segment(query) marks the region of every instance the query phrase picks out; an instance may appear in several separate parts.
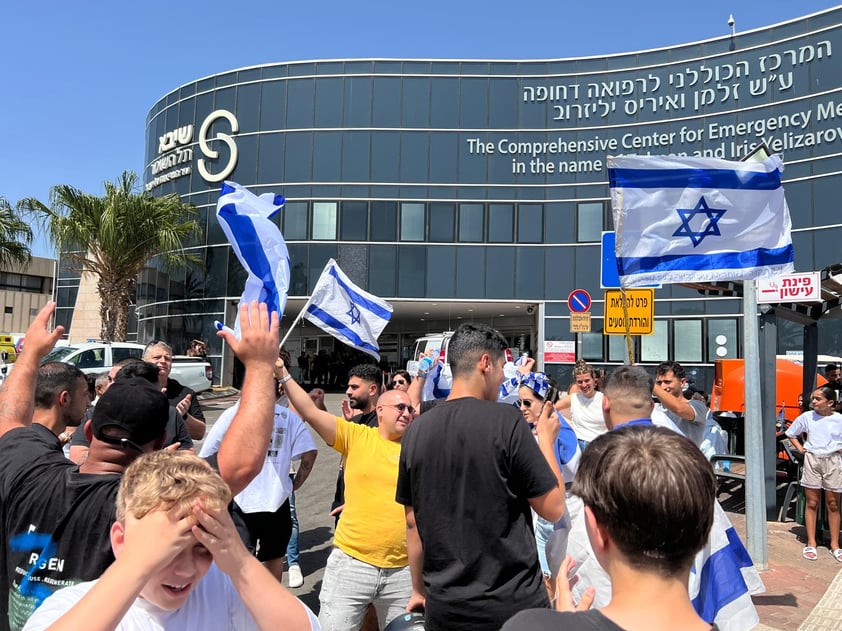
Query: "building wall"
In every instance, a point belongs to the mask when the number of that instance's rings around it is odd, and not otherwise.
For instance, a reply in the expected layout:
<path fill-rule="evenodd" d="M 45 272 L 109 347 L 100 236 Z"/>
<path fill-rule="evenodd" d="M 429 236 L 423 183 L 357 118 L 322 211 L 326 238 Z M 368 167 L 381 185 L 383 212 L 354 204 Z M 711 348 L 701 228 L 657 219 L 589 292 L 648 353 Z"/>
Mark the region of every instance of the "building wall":
<path fill-rule="evenodd" d="M 600 232 L 612 229 L 605 158 L 618 153 L 685 153 L 739 159 L 761 140 L 785 158 L 784 182 L 792 216 L 797 270 L 808 271 L 838 262 L 842 227 L 836 205 L 842 161 L 842 11 L 838 8 L 772 27 L 671 48 L 591 58 L 527 61 L 407 60 L 362 59 L 281 63 L 226 72 L 185 84 L 156 102 L 147 116 L 145 184 L 155 196 L 175 192 L 198 207 L 206 238 L 194 246 L 206 267 L 173 277 L 153 267 L 143 274 L 138 297 L 138 337 L 208 338 L 212 356 L 222 353 L 213 331 L 213 320 L 230 317 L 230 303 L 239 296 L 245 278 L 214 216 L 220 180 L 229 178 L 259 193 L 272 191 L 288 198 L 280 220 L 293 264 L 290 297 L 307 297 L 327 259 L 336 257 L 348 275 L 367 290 L 396 302 L 421 299 L 543 303 L 543 318 L 536 325 L 547 340 L 578 340 L 579 354 L 596 363 L 619 363 L 624 358 L 624 339 L 601 335 L 603 310 L 600 288 Z M 707 381 L 714 358 L 739 356 L 740 306 L 736 299 L 704 297 L 682 286 L 657 289 L 655 335 L 635 340 L 637 359 L 647 364 L 673 358 L 700 369 L 699 378 Z M 594 295 L 592 334 L 570 334 L 568 293 L 579 286 Z M 835 354 L 842 353 L 842 329 L 831 323 L 823 325 L 823 344 Z M 796 330 L 781 326 L 782 351 L 801 344 Z M 551 366 L 549 370 L 565 378 L 568 367 Z"/>
<path fill-rule="evenodd" d="M 0 333 L 5 334 L 22 335 L 30 325 L 33 319 L 44 305 L 53 298 L 53 279 L 55 275 L 55 260 L 33 256 L 27 265 L 10 265 L 0 268 L 0 328 Z"/>

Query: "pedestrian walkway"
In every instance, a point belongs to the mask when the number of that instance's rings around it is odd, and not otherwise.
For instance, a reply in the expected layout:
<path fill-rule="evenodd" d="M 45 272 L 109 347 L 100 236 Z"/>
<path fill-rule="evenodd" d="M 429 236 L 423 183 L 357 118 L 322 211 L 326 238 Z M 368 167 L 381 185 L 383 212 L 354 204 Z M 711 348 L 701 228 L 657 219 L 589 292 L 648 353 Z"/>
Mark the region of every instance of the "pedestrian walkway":
<path fill-rule="evenodd" d="M 782 523 L 774 521 L 767 523 L 768 557 L 769 569 L 760 573 L 767 592 L 752 597 L 762 623 L 758 629 L 821 631 L 825 629 L 842 629 L 842 565 L 834 559 L 826 547 L 818 547 L 819 557 L 816 561 L 805 561 L 801 555 L 805 534 L 804 527 L 792 521 Z M 745 543 L 745 515 L 741 512 L 728 512 L 729 517 Z M 832 626 L 814 626 L 812 613 L 816 613 L 816 620 L 832 620 Z"/>

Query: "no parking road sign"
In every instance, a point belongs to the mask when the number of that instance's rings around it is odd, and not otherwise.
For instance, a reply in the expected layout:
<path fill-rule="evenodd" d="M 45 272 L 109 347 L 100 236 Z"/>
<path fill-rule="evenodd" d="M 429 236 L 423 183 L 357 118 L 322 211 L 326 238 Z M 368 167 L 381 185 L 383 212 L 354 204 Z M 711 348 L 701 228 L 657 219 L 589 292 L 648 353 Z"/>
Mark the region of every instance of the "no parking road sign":
<path fill-rule="evenodd" d="M 571 312 L 578 313 L 584 313 L 589 311 L 591 304 L 591 297 L 589 293 L 582 289 L 574 289 L 569 295 L 567 301 Z"/>

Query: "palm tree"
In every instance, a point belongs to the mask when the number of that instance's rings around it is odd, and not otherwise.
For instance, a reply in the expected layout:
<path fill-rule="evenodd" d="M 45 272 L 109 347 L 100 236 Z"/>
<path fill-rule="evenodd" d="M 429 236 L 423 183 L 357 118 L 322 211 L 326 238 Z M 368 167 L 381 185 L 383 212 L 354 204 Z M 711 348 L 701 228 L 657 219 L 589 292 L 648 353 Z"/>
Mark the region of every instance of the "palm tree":
<path fill-rule="evenodd" d="M 0 196 L 0 264 L 6 266 L 16 264 L 24 265 L 30 261 L 31 257 L 30 247 L 33 236 L 32 230 L 28 223 L 21 219 L 6 198 Z"/>
<path fill-rule="evenodd" d="M 51 189 L 49 206 L 33 198 L 22 199 L 17 207 L 35 215 L 45 227 L 50 239 L 70 267 L 80 272 L 96 275 L 100 300 L 101 336 L 104 341 L 125 341 L 128 331 L 129 309 L 138 274 L 152 257 L 159 257 L 166 267 L 175 268 L 201 262 L 200 258 L 184 251 L 185 242 L 200 236 L 200 228 L 194 218 L 197 213 L 192 206 L 182 203 L 176 193 L 157 198 L 139 188 L 137 174 L 125 170 L 117 181 L 104 183 L 105 195 L 101 197 L 83 192 L 69 185 L 57 185 Z"/>

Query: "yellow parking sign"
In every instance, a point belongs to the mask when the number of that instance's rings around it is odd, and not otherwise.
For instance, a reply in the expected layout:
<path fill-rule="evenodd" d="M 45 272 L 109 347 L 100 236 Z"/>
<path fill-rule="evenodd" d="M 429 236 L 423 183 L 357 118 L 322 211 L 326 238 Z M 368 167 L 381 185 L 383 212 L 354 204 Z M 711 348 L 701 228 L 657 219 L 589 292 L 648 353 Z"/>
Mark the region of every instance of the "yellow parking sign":
<path fill-rule="evenodd" d="M 654 320 L 654 289 L 629 289 L 625 291 L 625 298 L 621 290 L 612 289 L 604 291 L 604 334 L 609 335 L 652 335 Z"/>

